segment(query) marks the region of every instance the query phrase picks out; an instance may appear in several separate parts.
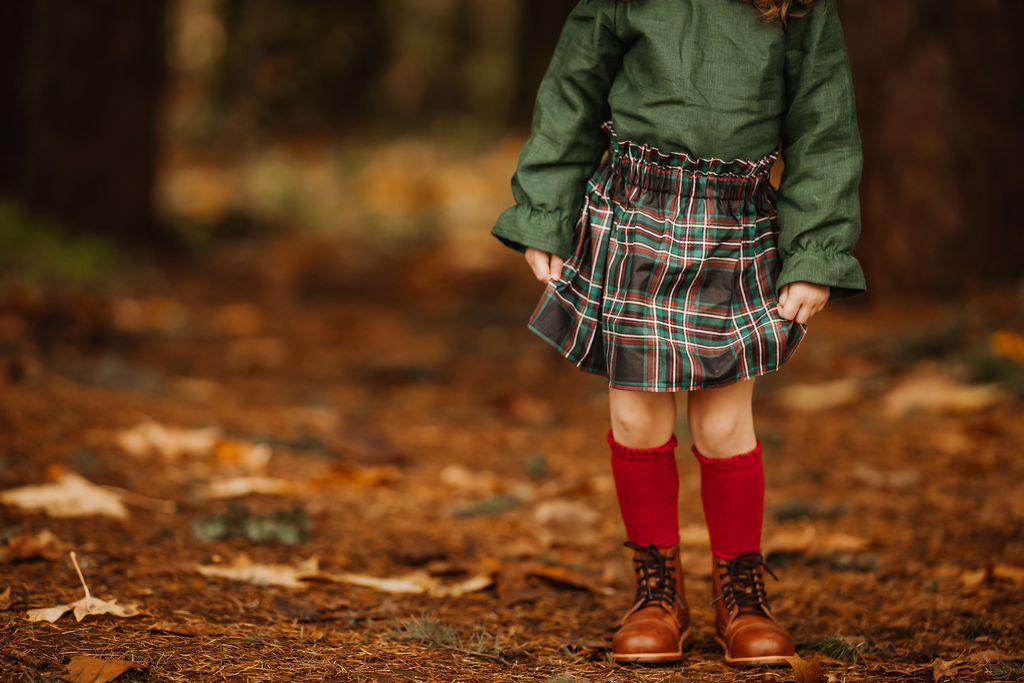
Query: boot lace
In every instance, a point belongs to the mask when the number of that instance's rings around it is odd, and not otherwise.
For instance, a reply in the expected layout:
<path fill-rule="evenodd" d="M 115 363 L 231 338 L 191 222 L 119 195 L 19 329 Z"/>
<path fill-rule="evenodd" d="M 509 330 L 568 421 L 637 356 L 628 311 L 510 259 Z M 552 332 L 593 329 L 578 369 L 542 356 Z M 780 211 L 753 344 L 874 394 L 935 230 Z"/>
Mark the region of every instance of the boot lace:
<path fill-rule="evenodd" d="M 722 593 L 712 601 L 712 605 L 722 599 L 726 606 L 729 611 L 737 607 L 739 614 L 765 614 L 767 602 L 763 577 L 759 570 L 763 569 L 778 581 L 778 578 L 766 564 L 762 554 L 752 552 L 742 554 L 731 560 L 723 560 L 717 563 L 722 582 Z"/>
<path fill-rule="evenodd" d="M 635 551 L 633 560 L 635 571 L 638 577 L 634 609 L 639 609 L 651 604 L 672 605 L 676 598 L 677 586 L 675 574 L 675 565 L 659 549 L 654 543 L 645 547 L 626 541 L 625 546 Z"/>

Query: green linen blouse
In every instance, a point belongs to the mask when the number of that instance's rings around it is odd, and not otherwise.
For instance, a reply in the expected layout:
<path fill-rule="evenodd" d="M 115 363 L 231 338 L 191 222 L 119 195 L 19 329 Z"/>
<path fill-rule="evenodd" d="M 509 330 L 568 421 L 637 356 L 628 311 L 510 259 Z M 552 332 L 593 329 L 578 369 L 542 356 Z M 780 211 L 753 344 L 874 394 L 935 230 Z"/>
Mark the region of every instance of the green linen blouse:
<path fill-rule="evenodd" d="M 758 159 L 780 147 L 785 166 L 777 197 L 781 271 L 776 288 L 797 280 L 832 286 L 833 297 L 847 296 L 866 289 L 861 267 L 851 252 L 860 230 L 858 191 L 862 160 L 849 65 L 835 0 L 821 0 L 804 17 L 790 17 L 785 30 L 779 22 L 765 22 L 751 5 L 732 0 L 581 0 L 569 16 L 538 94 L 531 130 L 511 183 L 516 204 L 501 215 L 491 233 L 520 252 L 529 246 L 565 257 L 571 253 L 573 232 L 587 183 L 608 145 L 600 123 L 611 118 L 619 138 L 703 157 Z"/>

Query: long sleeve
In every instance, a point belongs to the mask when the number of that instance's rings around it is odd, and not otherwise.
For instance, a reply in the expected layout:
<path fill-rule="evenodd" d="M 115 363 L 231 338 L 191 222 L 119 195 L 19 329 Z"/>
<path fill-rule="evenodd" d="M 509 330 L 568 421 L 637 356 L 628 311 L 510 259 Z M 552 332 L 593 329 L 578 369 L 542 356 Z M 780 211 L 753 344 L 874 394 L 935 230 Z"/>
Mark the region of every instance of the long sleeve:
<path fill-rule="evenodd" d="M 563 30 L 547 72 L 538 91 L 530 135 L 520 155 L 517 169 L 512 180 L 512 191 L 516 204 L 501 215 L 491 232 L 507 245 L 521 251 L 529 246 L 567 258 L 571 250 L 573 230 L 588 181 L 608 143 L 599 125 L 609 117 L 608 94 L 613 80 L 620 66 L 624 47 L 615 32 L 615 17 L 618 0 L 582 0 L 571 13 Z"/>
<path fill-rule="evenodd" d="M 824 0 L 813 7 L 808 16 L 792 19 L 787 40 L 785 72 L 788 108 L 782 127 L 782 152 L 785 168 L 778 196 L 779 248 L 783 263 L 777 287 L 796 281 L 804 281 L 831 286 L 833 298 L 849 296 L 865 290 L 864 274 L 852 251 L 860 231 L 860 209 L 858 193 L 862 163 L 861 150 L 849 64 L 835 0 Z"/>

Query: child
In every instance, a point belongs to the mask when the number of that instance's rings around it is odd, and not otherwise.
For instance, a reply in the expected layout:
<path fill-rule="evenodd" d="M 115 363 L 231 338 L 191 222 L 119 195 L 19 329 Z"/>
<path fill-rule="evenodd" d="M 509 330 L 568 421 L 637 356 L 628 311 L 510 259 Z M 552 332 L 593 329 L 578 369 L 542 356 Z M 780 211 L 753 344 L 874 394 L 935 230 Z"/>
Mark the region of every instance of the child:
<path fill-rule="evenodd" d="M 521 252 L 546 289 L 529 326 L 583 370 L 607 375 L 610 393 L 612 470 L 637 580 L 636 598 L 613 639 L 612 655 L 619 662 L 677 662 L 692 635 L 678 555 L 675 394 L 685 392 L 687 416 L 701 473 L 701 495 L 711 543 L 717 638 L 730 665 L 779 664 L 794 653 L 794 641 L 773 616 L 766 601 L 760 547 L 764 492 L 761 446 L 754 433 L 751 404 L 754 377 L 780 368 L 801 341 L 807 321 L 833 299 L 864 290 L 863 273 L 851 250 L 859 232 L 858 188 L 861 160 L 850 73 L 835 0 L 582 0 L 571 13 L 538 94 L 531 133 L 511 185 L 517 204 L 501 215 L 492 233 Z M 779 146 L 786 165 L 777 193 L 767 180 Z"/>

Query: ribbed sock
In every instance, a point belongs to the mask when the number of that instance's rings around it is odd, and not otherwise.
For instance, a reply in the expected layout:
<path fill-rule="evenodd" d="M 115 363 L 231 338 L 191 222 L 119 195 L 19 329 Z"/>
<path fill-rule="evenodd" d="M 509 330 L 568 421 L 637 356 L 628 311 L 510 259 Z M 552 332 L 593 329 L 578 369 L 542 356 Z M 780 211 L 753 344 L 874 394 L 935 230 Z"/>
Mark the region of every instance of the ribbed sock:
<path fill-rule="evenodd" d="M 660 447 L 649 449 L 634 449 L 616 443 L 610 430 L 606 438 L 611 448 L 612 469 L 620 509 L 629 541 L 645 547 L 652 543 L 661 548 L 667 548 L 679 543 L 678 516 L 678 502 L 679 482 L 675 456 L 676 437 Z"/>
<path fill-rule="evenodd" d="M 723 559 L 731 559 L 745 552 L 759 552 L 763 522 L 765 485 L 760 440 L 754 450 L 724 459 L 709 458 L 701 454 L 695 446 L 691 449 L 701 466 L 701 496 L 713 554 Z"/>

